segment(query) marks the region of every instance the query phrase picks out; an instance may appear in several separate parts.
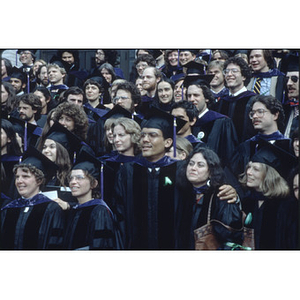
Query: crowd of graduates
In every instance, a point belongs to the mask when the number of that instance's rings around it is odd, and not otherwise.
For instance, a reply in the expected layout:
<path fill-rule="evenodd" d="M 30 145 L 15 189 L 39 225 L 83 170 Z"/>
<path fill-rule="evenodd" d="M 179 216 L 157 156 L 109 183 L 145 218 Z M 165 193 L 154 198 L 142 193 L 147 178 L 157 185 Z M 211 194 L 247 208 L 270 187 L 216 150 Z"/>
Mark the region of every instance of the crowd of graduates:
<path fill-rule="evenodd" d="M 255 250 L 284 250 L 299 249 L 299 207 L 298 203 L 299 173 L 299 54 L 298 50 L 266 49 L 138 49 L 129 75 L 126 79 L 119 63 L 119 52 L 129 50 L 95 49 L 94 66 L 90 69 L 82 67 L 79 60 L 80 49 L 59 49 L 48 62 L 37 54 L 37 49 L 5 49 L 1 54 L 1 174 L 0 249 L 113 250 L 131 249 L 140 250 L 195 250 L 195 230 L 206 224 L 211 218 L 215 235 L 220 243 L 219 250 L 250 249 L 243 246 L 245 227 L 254 229 Z"/>

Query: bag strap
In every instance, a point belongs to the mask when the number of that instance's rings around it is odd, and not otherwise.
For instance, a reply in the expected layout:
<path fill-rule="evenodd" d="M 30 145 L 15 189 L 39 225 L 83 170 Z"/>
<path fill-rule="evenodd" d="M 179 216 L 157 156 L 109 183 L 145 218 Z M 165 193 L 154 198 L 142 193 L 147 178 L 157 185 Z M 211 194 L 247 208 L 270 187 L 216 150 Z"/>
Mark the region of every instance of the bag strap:
<path fill-rule="evenodd" d="M 212 201 L 214 194 L 212 194 L 210 199 L 208 211 L 207 222 L 207 224 L 210 224 L 210 220 L 211 212 Z"/>

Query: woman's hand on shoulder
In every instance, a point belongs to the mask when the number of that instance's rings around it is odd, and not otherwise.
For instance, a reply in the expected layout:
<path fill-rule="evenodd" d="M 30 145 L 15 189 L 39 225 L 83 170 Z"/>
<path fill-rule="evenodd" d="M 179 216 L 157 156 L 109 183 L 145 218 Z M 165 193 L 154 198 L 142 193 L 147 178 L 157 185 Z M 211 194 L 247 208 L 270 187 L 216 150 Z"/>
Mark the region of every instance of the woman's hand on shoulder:
<path fill-rule="evenodd" d="M 56 202 L 60 205 L 59 206 L 64 210 L 66 210 L 70 209 L 70 206 L 68 202 L 61 200 L 63 199 L 57 198 L 52 200 Z"/>

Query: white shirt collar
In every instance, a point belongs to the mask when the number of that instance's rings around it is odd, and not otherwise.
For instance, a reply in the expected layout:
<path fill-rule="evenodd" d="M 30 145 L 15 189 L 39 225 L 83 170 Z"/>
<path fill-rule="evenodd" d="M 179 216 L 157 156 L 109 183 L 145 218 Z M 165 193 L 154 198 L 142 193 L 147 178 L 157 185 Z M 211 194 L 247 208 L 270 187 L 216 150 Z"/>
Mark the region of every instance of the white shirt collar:
<path fill-rule="evenodd" d="M 247 91 L 247 89 L 244 85 L 244 87 L 240 89 L 240 90 L 233 94 L 229 91 L 229 95 L 232 96 L 236 96 L 242 93 L 243 92 Z"/>
<path fill-rule="evenodd" d="M 199 118 L 203 117 L 204 114 L 210 110 L 207 108 L 203 111 L 203 112 L 198 115 L 198 119 Z"/>

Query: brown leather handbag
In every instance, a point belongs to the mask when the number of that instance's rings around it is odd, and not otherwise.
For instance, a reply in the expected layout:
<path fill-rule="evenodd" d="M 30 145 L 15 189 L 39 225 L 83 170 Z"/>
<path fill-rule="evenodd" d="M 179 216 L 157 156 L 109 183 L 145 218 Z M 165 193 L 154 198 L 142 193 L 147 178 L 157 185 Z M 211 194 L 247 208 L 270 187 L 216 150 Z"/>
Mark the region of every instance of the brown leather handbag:
<path fill-rule="evenodd" d="M 244 226 L 239 229 L 235 229 L 223 223 L 218 220 L 210 220 L 213 195 L 212 195 L 210 200 L 209 207 L 208 211 L 207 224 L 204 225 L 194 230 L 195 246 L 195 250 L 216 250 L 224 245 L 219 241 L 214 232 L 213 225 L 211 222 L 217 222 L 226 228 L 231 231 L 243 231 L 244 239 L 242 245 L 229 242 L 225 244 L 233 250 L 237 249 L 242 250 L 255 250 L 254 237 L 254 229 L 248 228 Z M 243 211 L 243 224 L 246 216 Z"/>

